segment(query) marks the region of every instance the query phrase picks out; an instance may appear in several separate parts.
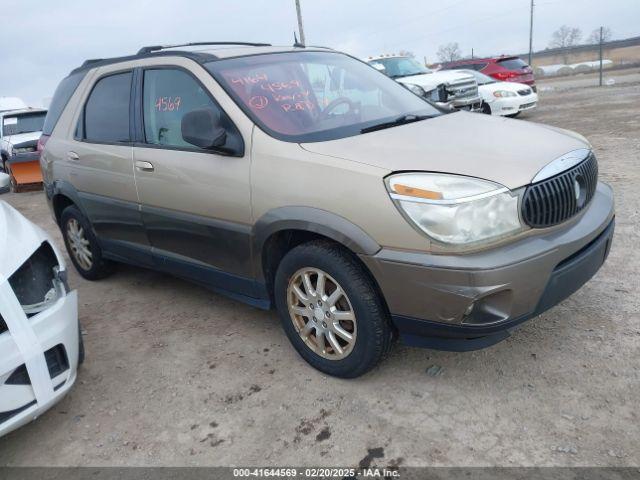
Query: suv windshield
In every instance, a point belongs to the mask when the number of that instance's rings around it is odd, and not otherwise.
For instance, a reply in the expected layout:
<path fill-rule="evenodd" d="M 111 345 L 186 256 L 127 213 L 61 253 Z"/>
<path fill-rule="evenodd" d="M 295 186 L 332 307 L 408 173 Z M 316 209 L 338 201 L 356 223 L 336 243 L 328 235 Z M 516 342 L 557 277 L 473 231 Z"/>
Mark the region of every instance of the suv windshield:
<path fill-rule="evenodd" d="M 25 133 L 41 131 L 43 127 L 45 116 L 46 118 L 46 112 L 38 112 L 36 113 L 32 113 L 9 116 L 5 116 L 3 119 L 3 136 L 15 135 Z"/>
<path fill-rule="evenodd" d="M 390 77 L 394 78 L 432 73 L 432 71 L 413 58 L 407 57 L 391 57 L 387 58 L 382 58 L 370 61 L 373 66 L 380 65 L 384 66 L 384 73 Z"/>
<path fill-rule="evenodd" d="M 249 117 L 267 133 L 282 140 L 298 142 L 308 142 L 330 140 L 360 134 L 362 130 L 386 122 L 393 122 L 405 115 L 428 117 L 439 115 L 440 111 L 399 84 L 364 63 L 346 55 L 338 53 L 307 51 L 248 56 L 209 62 L 206 67 Z"/>

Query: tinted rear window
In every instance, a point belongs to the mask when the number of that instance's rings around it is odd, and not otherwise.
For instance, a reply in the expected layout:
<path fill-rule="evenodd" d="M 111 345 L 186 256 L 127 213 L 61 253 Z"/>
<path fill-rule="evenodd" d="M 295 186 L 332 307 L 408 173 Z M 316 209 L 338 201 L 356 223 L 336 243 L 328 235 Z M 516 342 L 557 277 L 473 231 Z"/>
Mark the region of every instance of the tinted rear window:
<path fill-rule="evenodd" d="M 5 136 L 16 135 L 24 133 L 37 132 L 42 130 L 43 124 L 45 118 L 46 112 L 36 112 L 32 113 L 24 114 L 13 116 L 6 116 L 3 120 L 3 135 Z"/>
<path fill-rule="evenodd" d="M 59 85 L 56 90 L 53 97 L 41 132 L 46 135 L 51 135 L 62 113 L 68 102 L 86 73 L 86 70 L 66 77 Z"/>
<path fill-rule="evenodd" d="M 130 141 L 129 122 L 129 107 L 132 76 L 131 72 L 107 76 L 101 79 L 96 83 L 86 103 L 84 113 L 84 139 L 91 141 L 113 143 Z"/>
<path fill-rule="evenodd" d="M 519 58 L 509 58 L 511 59 L 498 60 L 497 62 L 503 67 L 510 70 L 520 70 L 529 66 L 526 62 Z"/>

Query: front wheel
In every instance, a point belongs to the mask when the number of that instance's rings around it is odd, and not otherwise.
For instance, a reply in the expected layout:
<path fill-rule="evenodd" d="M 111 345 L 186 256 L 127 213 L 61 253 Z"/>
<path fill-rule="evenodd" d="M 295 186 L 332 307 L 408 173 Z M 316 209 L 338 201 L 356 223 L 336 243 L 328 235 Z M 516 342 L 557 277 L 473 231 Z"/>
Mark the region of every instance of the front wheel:
<path fill-rule="evenodd" d="M 286 334 L 297 351 L 307 362 L 320 371 L 337 377 L 350 378 L 360 376 L 375 367 L 386 354 L 391 346 L 393 335 L 387 311 L 373 282 L 365 270 L 353 256 L 341 246 L 323 241 L 315 241 L 295 247 L 283 258 L 276 273 L 274 293 L 276 298 L 276 305 Z"/>

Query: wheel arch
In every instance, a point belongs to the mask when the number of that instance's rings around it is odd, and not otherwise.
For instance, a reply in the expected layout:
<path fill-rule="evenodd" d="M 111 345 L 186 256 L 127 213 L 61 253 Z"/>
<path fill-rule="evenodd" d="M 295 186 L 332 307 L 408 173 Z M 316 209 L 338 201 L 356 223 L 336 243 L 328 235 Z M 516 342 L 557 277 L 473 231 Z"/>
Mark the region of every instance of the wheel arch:
<path fill-rule="evenodd" d="M 71 205 L 76 206 L 86 217 L 86 213 L 83 208 L 77 191 L 72 185 L 64 181 L 57 181 L 52 185 L 50 198 L 51 198 L 53 213 L 57 224 L 59 225 L 62 213 L 64 209 Z"/>
<path fill-rule="evenodd" d="M 252 247 L 253 251 L 253 266 L 256 279 L 266 286 L 269 295 L 273 300 L 273 281 L 278 265 L 286 253 L 300 244 L 315 240 L 325 240 L 340 244 L 352 253 L 377 286 L 376 280 L 365 264 L 357 256 L 362 255 L 373 255 L 381 249 L 380 245 L 362 229 L 343 217 L 327 211 L 311 207 L 282 207 L 268 212 L 257 221 L 254 227 Z"/>

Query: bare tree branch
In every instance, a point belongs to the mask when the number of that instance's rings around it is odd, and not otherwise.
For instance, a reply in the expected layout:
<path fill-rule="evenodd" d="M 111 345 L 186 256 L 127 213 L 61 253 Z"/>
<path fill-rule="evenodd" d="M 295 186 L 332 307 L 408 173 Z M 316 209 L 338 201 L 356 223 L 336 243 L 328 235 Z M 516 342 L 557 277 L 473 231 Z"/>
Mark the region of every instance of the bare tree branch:
<path fill-rule="evenodd" d="M 457 42 L 452 42 L 447 44 L 439 46 L 437 53 L 438 58 L 442 62 L 449 62 L 461 59 L 461 53 L 459 45 Z"/>

